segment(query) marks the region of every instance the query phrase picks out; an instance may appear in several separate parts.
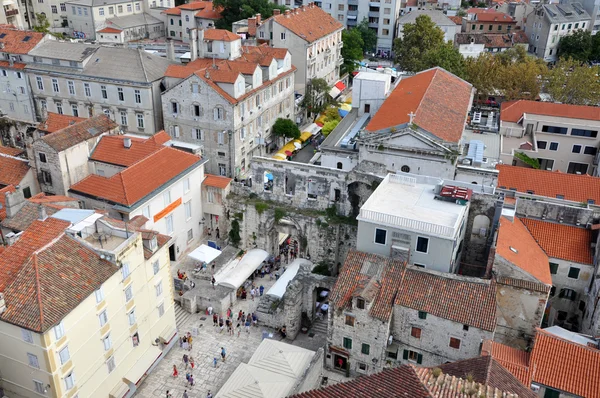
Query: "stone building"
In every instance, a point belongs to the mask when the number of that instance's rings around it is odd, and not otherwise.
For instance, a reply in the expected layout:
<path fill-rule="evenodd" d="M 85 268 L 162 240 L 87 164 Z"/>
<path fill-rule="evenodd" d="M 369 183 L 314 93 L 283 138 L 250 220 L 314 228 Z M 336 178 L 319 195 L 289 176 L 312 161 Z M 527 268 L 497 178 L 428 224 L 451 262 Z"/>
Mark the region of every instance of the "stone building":
<path fill-rule="evenodd" d="M 107 19 L 100 26 L 96 27 L 96 38 L 99 43 L 114 44 L 123 44 L 132 41 L 147 39 L 154 40 L 165 36 L 165 30 L 163 21 L 146 13 L 140 13 L 119 17 L 115 17 Z"/>
<path fill-rule="evenodd" d="M 326 367 L 343 371 L 347 370 L 352 374 L 370 374 L 380 371 L 386 364 L 386 348 L 393 332 L 392 316 L 394 301 L 404 273 L 405 261 L 387 258 L 378 255 L 351 250 L 346 259 L 330 296 L 330 305 L 328 313 L 328 346 Z"/>
<path fill-rule="evenodd" d="M 292 10 L 287 10 L 282 14 L 275 8 L 273 16 L 263 21 L 257 15 L 256 26 L 256 38 L 259 43 L 267 42 L 273 48 L 288 48 L 292 58 L 292 63 L 297 69 L 294 90 L 301 95 L 305 94 L 306 87 L 313 78 L 320 78 L 326 80 L 331 87 L 338 81 L 340 75 L 339 70 L 342 63 L 341 49 L 343 45 L 341 38 L 344 27 L 342 23 L 312 2 Z"/>
<path fill-rule="evenodd" d="M 249 174 L 249 165 L 253 156 L 264 156 L 270 148 L 276 146 L 276 137 L 271 134 L 271 128 L 278 118 L 292 118 L 294 114 L 294 74 L 296 69 L 291 63 L 292 58 L 288 50 L 265 47 L 241 47 L 241 38 L 230 32 L 217 29 L 198 29 L 198 58 L 184 66 L 172 66 L 167 70 L 168 88 L 162 95 L 162 104 L 166 130 L 173 138 L 186 142 L 201 144 L 203 148 L 202 153 L 209 160 L 206 167 L 209 173 L 232 178 L 246 178 Z M 207 58 L 216 51 L 222 59 L 218 60 Z"/>
<path fill-rule="evenodd" d="M 414 363 L 429 366 L 475 357 L 479 354 L 481 341 L 485 339 L 493 339 L 496 326 L 496 284 L 494 280 L 465 277 L 407 266 L 394 302 L 392 334 L 393 342 L 386 349 L 387 359 L 402 363 Z"/>
<path fill-rule="evenodd" d="M 468 33 L 475 33 L 479 34 L 486 33 L 511 33 L 516 27 L 516 21 L 511 16 L 504 13 L 491 10 L 487 10 L 486 12 L 478 12 L 471 14 L 471 17 L 462 21 L 462 31 Z"/>
<path fill-rule="evenodd" d="M 31 167 L 28 160 L 18 157 L 7 155 L 0 153 L 0 189 L 8 187 L 18 187 L 22 188 L 24 195 L 28 198 L 38 193 L 39 189 L 35 168 Z"/>
<path fill-rule="evenodd" d="M 179 40 L 188 43 L 190 42 L 189 32 L 192 30 L 213 27 L 216 21 L 221 18 L 220 12 L 218 8 L 214 7 L 213 1 L 194 1 L 184 4 L 162 11 L 166 30 L 166 36 L 174 40 Z"/>
<path fill-rule="evenodd" d="M 205 174 L 205 178 L 202 183 L 202 191 L 203 217 L 204 228 L 214 230 L 216 238 L 216 229 L 219 228 L 220 233 L 224 234 L 228 230 L 226 214 L 224 210 L 226 198 L 229 194 L 231 190 L 231 185 L 232 179 L 226 177 L 209 174 Z"/>
<path fill-rule="evenodd" d="M 163 78 L 170 61 L 147 53 L 141 49 L 106 47 L 90 44 L 48 41 L 29 52 L 28 56 L 32 62 L 24 68 L 29 77 L 37 113 L 41 118 L 45 111 L 87 118 L 103 113 L 121 126 L 123 130 L 147 135 L 151 135 L 162 128 L 163 124 L 160 97 Z"/>
<path fill-rule="evenodd" d="M 119 132 L 119 126 L 105 115 L 98 115 L 39 138 L 31 144 L 31 158 L 36 170 L 40 186 L 43 192 L 55 195 L 67 195 L 69 188 L 91 174 L 88 163 L 88 157 L 104 134 L 114 134 Z"/>

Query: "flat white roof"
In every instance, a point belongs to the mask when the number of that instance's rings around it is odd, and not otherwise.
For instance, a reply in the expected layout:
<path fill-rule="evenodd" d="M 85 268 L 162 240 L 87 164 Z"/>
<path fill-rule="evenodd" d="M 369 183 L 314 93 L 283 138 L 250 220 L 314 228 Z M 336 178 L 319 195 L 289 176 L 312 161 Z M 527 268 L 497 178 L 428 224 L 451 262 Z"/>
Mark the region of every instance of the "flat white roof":
<path fill-rule="evenodd" d="M 388 174 L 361 208 L 359 213 L 358 220 L 387 226 L 393 228 L 403 229 L 448 238 L 453 238 L 460 227 L 459 223 L 466 211 L 466 206 L 450 202 L 435 199 L 436 179 L 424 178 L 424 183 L 417 183 L 416 177 L 394 174 Z M 437 178 L 438 184 L 443 184 L 443 180 Z"/>
<path fill-rule="evenodd" d="M 361 80 L 386 81 L 390 81 L 391 77 L 391 75 L 378 72 L 374 72 L 360 71 L 354 78 L 354 80 Z"/>
<path fill-rule="evenodd" d="M 597 342 L 593 339 L 588 336 L 583 335 L 570 331 L 558 326 L 553 326 L 543 329 L 543 330 L 564 339 L 584 346 L 588 346 L 588 343 L 597 344 Z"/>

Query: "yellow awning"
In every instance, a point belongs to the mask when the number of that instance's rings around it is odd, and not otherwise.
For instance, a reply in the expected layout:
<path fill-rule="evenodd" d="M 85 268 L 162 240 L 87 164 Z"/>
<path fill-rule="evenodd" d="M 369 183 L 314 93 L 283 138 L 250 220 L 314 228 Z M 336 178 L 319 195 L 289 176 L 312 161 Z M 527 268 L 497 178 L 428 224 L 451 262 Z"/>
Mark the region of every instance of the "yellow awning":
<path fill-rule="evenodd" d="M 121 380 L 119 380 L 118 384 L 111 391 L 109 395 L 110 398 L 123 398 L 127 393 L 130 389 L 128 385 L 129 384 L 127 384 Z"/>
<path fill-rule="evenodd" d="M 274 159 L 279 160 L 287 160 L 287 156 L 282 152 L 277 152 L 273 157 Z"/>
<path fill-rule="evenodd" d="M 150 346 L 150 347 L 124 376 L 124 380 L 133 384 L 137 384 L 147 371 L 158 358 L 162 353 L 162 352 L 158 347 L 154 346 Z"/>
<path fill-rule="evenodd" d="M 301 142 L 305 142 L 311 138 L 312 137 L 312 133 L 307 131 L 302 133 L 299 139 Z"/>
<path fill-rule="evenodd" d="M 296 148 L 293 143 L 294 142 L 289 142 L 282 148 L 281 148 L 280 152 L 291 151 L 289 152 L 293 152 L 297 149 Z"/>

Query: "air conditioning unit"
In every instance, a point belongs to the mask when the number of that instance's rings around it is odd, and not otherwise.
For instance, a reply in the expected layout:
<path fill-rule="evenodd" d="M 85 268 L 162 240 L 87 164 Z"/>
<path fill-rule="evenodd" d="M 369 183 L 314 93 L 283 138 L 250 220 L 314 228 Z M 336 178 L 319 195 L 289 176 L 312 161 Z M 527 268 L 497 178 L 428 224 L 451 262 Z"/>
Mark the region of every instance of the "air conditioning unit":
<path fill-rule="evenodd" d="M 534 392 L 538 392 L 540 390 L 540 386 L 534 383 L 532 383 L 531 386 L 531 390 Z"/>

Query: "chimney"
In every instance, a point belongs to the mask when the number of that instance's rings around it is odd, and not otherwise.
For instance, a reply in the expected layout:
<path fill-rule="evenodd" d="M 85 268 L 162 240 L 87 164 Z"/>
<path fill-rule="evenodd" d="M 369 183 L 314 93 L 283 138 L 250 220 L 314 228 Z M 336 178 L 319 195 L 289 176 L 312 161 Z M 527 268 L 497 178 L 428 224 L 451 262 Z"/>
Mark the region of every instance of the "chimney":
<path fill-rule="evenodd" d="M 258 13 L 254 16 L 256 17 L 256 22 L 257 26 L 260 26 L 261 22 L 261 15 L 262 14 Z"/>
<path fill-rule="evenodd" d="M 197 30 L 195 29 L 190 29 L 189 33 L 190 45 L 190 51 L 191 53 L 190 58 L 190 62 L 191 62 L 195 61 L 198 57 L 198 49 Z"/>
<path fill-rule="evenodd" d="M 248 18 L 248 34 L 250 37 L 254 37 L 256 36 L 257 18 L 255 17 L 250 17 L 252 18 Z"/>
<path fill-rule="evenodd" d="M 197 42 L 198 44 L 196 48 L 197 48 L 198 54 L 197 53 L 198 58 L 203 58 L 205 57 L 204 44 L 204 32 L 203 28 L 198 28 L 196 31 Z"/>
<path fill-rule="evenodd" d="M 280 15 L 281 11 L 281 10 L 277 8 L 273 10 L 273 15 L 275 16 Z"/>
<path fill-rule="evenodd" d="M 45 206 L 41 204 L 39 204 L 38 209 L 38 219 L 42 221 L 43 221 L 47 219 L 47 214 Z"/>
<path fill-rule="evenodd" d="M 172 60 L 170 61 L 175 61 L 175 53 L 173 41 L 169 38 L 167 38 L 167 47 L 166 51 L 167 59 Z"/>
<path fill-rule="evenodd" d="M 5 304 L 4 294 L 2 293 L 0 293 L 0 315 L 4 313 L 6 309 L 6 302 Z"/>
<path fill-rule="evenodd" d="M 128 148 L 127 149 L 131 148 L 132 141 L 131 143 L 131 138 L 127 137 L 125 137 L 123 141 L 124 148 Z"/>
<path fill-rule="evenodd" d="M 286 18 L 289 18 L 290 16 L 291 11 L 288 9 L 289 10 L 285 10 L 284 14 Z"/>
<path fill-rule="evenodd" d="M 26 203 L 26 201 L 22 190 L 17 185 L 15 192 L 5 192 L 5 200 L 6 214 L 7 218 L 13 218 L 18 212 Z"/>

